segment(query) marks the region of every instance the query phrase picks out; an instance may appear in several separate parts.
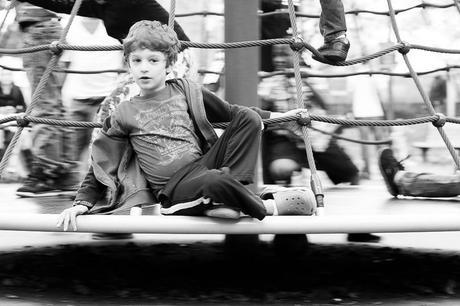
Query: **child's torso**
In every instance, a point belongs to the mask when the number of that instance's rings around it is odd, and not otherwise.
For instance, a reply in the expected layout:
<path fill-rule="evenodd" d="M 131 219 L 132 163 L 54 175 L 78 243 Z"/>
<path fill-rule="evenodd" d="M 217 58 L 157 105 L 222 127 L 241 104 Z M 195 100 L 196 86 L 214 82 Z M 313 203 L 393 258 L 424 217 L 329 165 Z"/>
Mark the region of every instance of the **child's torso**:
<path fill-rule="evenodd" d="M 148 181 L 154 189 L 164 186 L 174 173 L 184 166 L 198 159 L 202 154 L 194 125 L 188 111 L 188 106 L 185 96 L 181 90 L 176 87 L 168 86 L 158 95 L 154 97 L 141 98 L 137 97 L 131 100 L 128 107 L 123 111 L 124 121 L 129 129 L 129 135 L 131 143 L 136 154 L 141 168 L 145 174 Z"/>

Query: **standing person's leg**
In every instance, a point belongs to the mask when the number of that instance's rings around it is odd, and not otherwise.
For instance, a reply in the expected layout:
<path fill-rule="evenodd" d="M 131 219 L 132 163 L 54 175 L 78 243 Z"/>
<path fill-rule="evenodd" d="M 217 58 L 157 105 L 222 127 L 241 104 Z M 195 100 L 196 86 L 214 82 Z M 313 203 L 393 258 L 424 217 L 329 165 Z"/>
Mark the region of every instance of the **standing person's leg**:
<path fill-rule="evenodd" d="M 67 128 L 54 125 L 38 124 L 33 126 L 32 165 L 30 174 L 24 185 L 17 190 L 17 194 L 23 196 L 33 196 L 59 190 L 66 190 L 75 189 L 77 180 L 73 172 L 74 164 L 70 162 L 69 152 L 65 148 L 64 138 L 67 132 Z M 49 76 L 31 114 L 36 117 L 55 119 L 66 119 L 66 114 L 61 98 L 61 79 L 57 73 L 52 72 Z M 49 20 L 36 23 L 27 27 L 24 33 L 24 46 L 27 47 L 48 44 L 59 39 L 63 29 L 58 20 Z M 36 89 L 53 54 L 45 51 L 24 55 L 24 64 L 29 78 L 32 91 Z"/>
<path fill-rule="evenodd" d="M 75 121 L 86 122 L 93 122 L 95 119 L 98 110 L 101 103 L 104 99 L 104 97 L 94 97 L 96 98 L 80 99 L 72 99 L 70 107 L 69 106 L 71 120 Z M 74 127 L 72 131 L 71 151 L 73 152 L 72 160 L 76 161 L 80 161 L 82 159 L 81 155 L 88 147 L 90 143 L 93 129 L 85 127 Z"/>
<path fill-rule="evenodd" d="M 319 25 L 320 31 L 324 39 L 324 45 L 317 49 L 326 59 L 333 61 L 342 61 L 346 59 L 350 44 L 345 34 L 346 34 L 347 29 L 344 8 L 341 0 L 320 0 L 321 8 L 321 12 Z"/>

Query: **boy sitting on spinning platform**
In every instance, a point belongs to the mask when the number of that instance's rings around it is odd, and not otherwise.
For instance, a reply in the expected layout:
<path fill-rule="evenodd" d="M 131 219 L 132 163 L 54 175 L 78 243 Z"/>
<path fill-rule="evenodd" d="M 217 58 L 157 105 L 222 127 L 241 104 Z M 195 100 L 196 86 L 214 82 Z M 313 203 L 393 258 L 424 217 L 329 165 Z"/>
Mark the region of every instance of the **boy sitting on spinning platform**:
<path fill-rule="evenodd" d="M 91 166 L 77 193 L 74 205 L 61 213 L 58 224 L 66 230 L 70 224 L 76 231 L 75 216 L 87 213 L 112 213 L 138 205 L 159 202 L 163 215 L 184 215 L 239 218 L 240 212 L 262 220 L 266 215 L 287 214 L 312 214 L 315 206 L 314 196 L 311 190 L 287 189 L 264 196 L 264 200 L 243 185 L 252 183 L 262 132 L 262 118 L 294 115 L 302 110 L 297 109 L 284 114 L 265 111 L 227 103 L 203 87 L 185 79 L 165 80 L 168 70 L 176 59 L 180 44 L 174 31 L 156 21 L 143 20 L 134 24 L 123 43 L 124 53 L 129 69 L 140 89 L 140 94 L 120 104 L 111 116 L 106 119 L 102 129 L 92 146 L 92 159 Z M 211 123 L 230 122 L 221 138 L 217 138 Z M 297 123 L 286 123 L 299 131 Z"/>

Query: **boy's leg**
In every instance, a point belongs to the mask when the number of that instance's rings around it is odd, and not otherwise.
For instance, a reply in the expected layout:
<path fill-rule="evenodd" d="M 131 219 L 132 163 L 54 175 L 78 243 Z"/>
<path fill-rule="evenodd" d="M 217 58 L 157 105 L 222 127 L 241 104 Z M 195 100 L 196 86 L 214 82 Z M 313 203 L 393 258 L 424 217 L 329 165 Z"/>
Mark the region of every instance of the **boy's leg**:
<path fill-rule="evenodd" d="M 262 220 L 266 214 L 266 209 L 263 202 L 260 198 L 223 170 L 215 169 L 209 169 L 197 162 L 182 169 L 171 179 L 171 184 L 166 185 L 165 189 L 159 197 L 162 204 L 161 213 L 167 215 L 189 215 L 204 216 L 205 212 L 214 208 L 224 206 L 236 211 L 240 211 L 251 216 Z"/>
<path fill-rule="evenodd" d="M 205 155 L 198 161 L 193 164 L 178 171 L 164 189 L 162 202 L 163 206 L 162 213 L 169 214 L 203 215 L 205 210 L 210 209 L 217 203 L 241 210 L 244 213 L 261 220 L 267 213 L 262 200 L 242 184 L 252 183 L 259 150 L 260 141 L 262 130 L 262 122 L 260 116 L 255 112 L 249 109 L 242 109 L 229 124 L 222 135 Z"/>
<path fill-rule="evenodd" d="M 219 169 L 225 167 L 229 168 L 231 176 L 244 184 L 248 184 L 252 183 L 259 152 L 262 130 L 262 121 L 259 115 L 254 111 L 250 109 L 241 109 L 227 127 L 224 132 L 217 141 L 203 157 L 200 162 L 209 169 Z"/>

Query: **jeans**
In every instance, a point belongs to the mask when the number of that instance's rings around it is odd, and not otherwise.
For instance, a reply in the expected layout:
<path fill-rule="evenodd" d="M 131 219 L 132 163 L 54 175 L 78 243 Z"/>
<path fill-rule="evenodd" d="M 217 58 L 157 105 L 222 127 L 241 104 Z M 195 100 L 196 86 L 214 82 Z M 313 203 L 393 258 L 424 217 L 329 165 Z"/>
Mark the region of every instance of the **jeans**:
<path fill-rule="evenodd" d="M 94 121 L 98 110 L 101 104 L 105 97 L 91 97 L 93 98 L 79 99 L 72 99 L 70 107 L 70 116 L 72 121 L 92 122 Z M 72 160 L 79 161 L 84 150 L 88 148 L 92 138 L 92 128 L 78 127 L 73 128 L 71 145 L 72 149 L 69 151 L 73 152 Z"/>
<path fill-rule="evenodd" d="M 41 173 L 31 173 L 33 176 L 56 180 L 67 173 L 70 168 L 69 157 L 70 152 L 67 146 L 71 141 L 66 141 L 69 134 L 66 132 L 66 128 L 60 126 L 43 124 L 35 124 L 33 128 L 32 140 L 33 160 L 34 166 L 31 171 Z M 61 80 L 59 74 L 52 72 L 42 91 L 31 114 L 33 116 L 52 119 L 66 119 L 65 110 L 61 98 Z M 39 45 L 48 44 L 59 39 L 63 28 L 57 20 L 49 20 L 47 21 L 38 22 L 27 27 L 23 33 L 24 47 L 30 47 Z M 26 69 L 32 91 L 35 91 L 41 79 L 52 56 L 51 51 L 41 51 L 43 52 L 26 53 L 23 57 L 24 68 Z"/>
<path fill-rule="evenodd" d="M 343 4 L 341 0 L 320 0 L 321 10 L 320 20 L 319 25 L 320 32 L 324 38 L 325 41 L 329 41 L 334 39 L 343 34 L 347 31 L 345 15 Z"/>
<path fill-rule="evenodd" d="M 395 182 L 401 195 L 409 196 L 432 197 L 454 197 L 460 195 L 460 175 L 443 175 L 427 173 L 418 173 L 403 171 L 400 176 L 395 179 Z"/>

